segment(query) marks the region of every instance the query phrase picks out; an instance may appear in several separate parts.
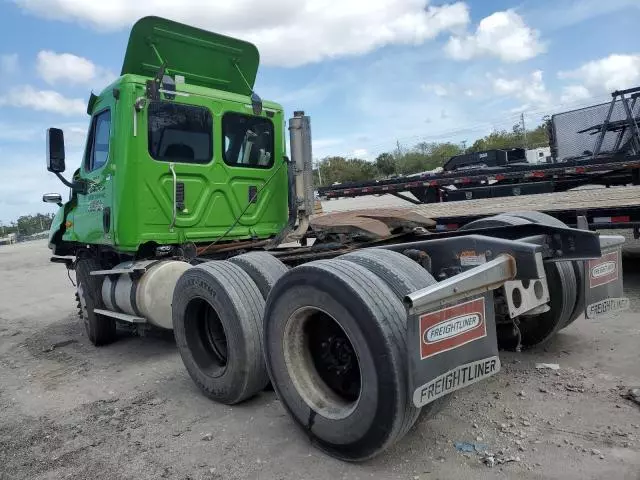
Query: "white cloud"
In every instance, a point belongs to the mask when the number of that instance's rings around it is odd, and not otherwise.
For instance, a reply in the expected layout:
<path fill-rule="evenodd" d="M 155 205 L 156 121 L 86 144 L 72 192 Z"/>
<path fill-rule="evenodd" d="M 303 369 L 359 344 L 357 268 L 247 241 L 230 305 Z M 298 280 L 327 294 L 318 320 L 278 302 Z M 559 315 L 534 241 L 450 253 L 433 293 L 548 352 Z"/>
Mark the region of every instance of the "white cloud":
<path fill-rule="evenodd" d="M 559 72 L 560 79 L 571 79 L 580 81 L 585 87 L 600 93 L 611 92 L 617 89 L 623 89 L 633 87 L 640 85 L 640 54 L 612 54 L 608 56 L 597 60 L 591 61 L 574 70 Z"/>
<path fill-rule="evenodd" d="M 117 29 L 129 26 L 137 19 L 151 13 L 210 30 L 245 39 L 258 44 L 264 64 L 282 66 L 295 66 L 344 56 L 365 54 L 386 45 L 420 44 L 446 31 L 454 31 L 468 24 L 469 14 L 467 5 L 461 2 L 430 6 L 428 0 L 348 0 L 337 3 L 333 0 L 279 0 L 275 3 L 261 0 L 236 0 L 232 2 L 192 0 L 179 2 L 144 0 L 133 2 L 122 0 L 103 2 L 68 0 L 13 0 L 27 10 L 46 17 L 88 23 L 98 29 Z"/>
<path fill-rule="evenodd" d="M 441 84 L 423 84 L 421 87 L 424 91 L 432 93 L 439 97 L 443 97 L 449 95 L 449 87 Z"/>
<path fill-rule="evenodd" d="M 563 88 L 560 100 L 563 103 L 572 103 L 591 98 L 592 96 L 591 92 L 583 85 L 571 85 L 563 87 Z"/>
<path fill-rule="evenodd" d="M 48 83 L 52 85 L 61 81 L 72 84 L 85 84 L 94 86 L 99 90 L 115 79 L 115 75 L 111 72 L 101 67 L 97 66 L 88 59 L 68 53 L 58 53 L 47 50 L 43 50 L 38 53 L 36 63 L 36 69 L 40 77 Z"/>
<path fill-rule="evenodd" d="M 97 67 L 88 59 L 67 53 L 58 54 L 52 51 L 45 50 L 39 52 L 37 56 L 36 68 L 39 75 L 49 84 L 53 84 L 60 80 L 66 80 L 72 83 L 86 83 L 94 79 L 97 74 Z"/>
<path fill-rule="evenodd" d="M 46 111 L 61 114 L 67 116 L 79 115 L 86 112 L 86 104 L 83 100 L 68 98 L 55 91 L 49 90 L 38 90 L 28 85 L 10 89 L 6 95 L 0 96 L 0 106 L 8 106 L 20 108 L 26 108 L 41 111 Z"/>
<path fill-rule="evenodd" d="M 511 10 L 494 13 L 480 21 L 475 33 L 462 36 L 451 36 L 445 47 L 445 52 L 451 57 L 457 60 L 468 60 L 472 58 L 483 56 L 495 56 L 506 62 L 519 62 L 532 58 L 545 51 L 545 46 L 539 41 L 539 32 L 527 26 L 521 16 Z"/>
<path fill-rule="evenodd" d="M 0 55 L 0 73 L 10 75 L 17 73 L 19 70 L 19 57 L 17 53 L 7 54 Z"/>
<path fill-rule="evenodd" d="M 489 76 L 494 93 L 499 95 L 511 97 L 527 103 L 515 110 L 520 111 L 535 108 L 546 108 L 551 106 L 552 102 L 552 96 L 547 90 L 543 80 L 543 72 L 539 70 L 533 72 L 527 77 L 510 78 L 493 77 Z"/>
<path fill-rule="evenodd" d="M 361 148 L 357 148 L 352 151 L 350 156 L 353 158 L 357 158 L 366 159 L 368 155 L 368 153 L 367 149 Z"/>

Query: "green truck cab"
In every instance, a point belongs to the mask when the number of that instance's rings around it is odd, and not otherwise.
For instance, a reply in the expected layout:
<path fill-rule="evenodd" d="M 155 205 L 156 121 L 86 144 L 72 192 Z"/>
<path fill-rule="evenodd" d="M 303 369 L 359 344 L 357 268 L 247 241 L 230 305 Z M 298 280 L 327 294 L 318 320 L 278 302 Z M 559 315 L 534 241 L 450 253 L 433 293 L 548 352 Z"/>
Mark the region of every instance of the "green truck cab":
<path fill-rule="evenodd" d="M 96 96 L 91 94 L 87 111 L 91 118 L 84 155 L 71 184 L 71 196 L 55 217 L 50 236 L 50 245 L 56 255 L 71 255 L 82 245 L 103 246 L 124 254 L 135 255 L 156 246 L 209 243 L 223 237 L 227 240 L 260 239 L 271 237 L 283 230 L 288 221 L 288 171 L 285 153 L 283 108 L 276 103 L 262 102 L 253 90 L 259 59 L 257 48 L 249 43 L 155 17 L 142 18 L 133 28 L 120 77 Z M 64 169 L 64 146 L 61 132 L 49 129 L 49 139 L 49 170 L 59 175 Z"/>

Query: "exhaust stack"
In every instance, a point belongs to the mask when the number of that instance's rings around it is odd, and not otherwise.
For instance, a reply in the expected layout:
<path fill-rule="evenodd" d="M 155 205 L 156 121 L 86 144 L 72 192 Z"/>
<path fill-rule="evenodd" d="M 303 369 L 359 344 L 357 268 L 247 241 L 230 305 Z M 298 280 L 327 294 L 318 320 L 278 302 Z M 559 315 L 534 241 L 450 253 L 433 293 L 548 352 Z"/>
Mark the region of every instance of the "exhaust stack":
<path fill-rule="evenodd" d="M 289 122 L 291 157 L 291 164 L 293 168 L 295 201 L 295 205 L 297 209 L 297 228 L 288 235 L 287 239 L 293 241 L 301 239 L 307 231 L 309 226 L 309 217 L 313 213 L 314 205 L 313 171 L 311 137 L 310 117 L 304 115 L 304 111 L 296 111 Z"/>

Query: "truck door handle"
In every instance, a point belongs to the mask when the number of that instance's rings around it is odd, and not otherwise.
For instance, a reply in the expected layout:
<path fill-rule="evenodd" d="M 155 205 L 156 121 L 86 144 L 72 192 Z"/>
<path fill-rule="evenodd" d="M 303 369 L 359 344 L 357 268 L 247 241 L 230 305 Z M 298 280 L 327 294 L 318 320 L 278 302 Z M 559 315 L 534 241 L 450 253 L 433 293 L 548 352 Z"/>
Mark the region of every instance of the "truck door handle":
<path fill-rule="evenodd" d="M 103 210 L 103 229 L 105 234 L 108 234 L 110 230 L 111 216 L 111 211 L 110 207 L 105 207 Z"/>
<path fill-rule="evenodd" d="M 170 232 L 173 232 L 175 226 L 177 214 L 177 176 L 175 170 L 175 164 L 170 162 L 169 167 L 172 174 L 173 180 L 173 198 L 172 217 L 172 221 L 170 225 Z"/>

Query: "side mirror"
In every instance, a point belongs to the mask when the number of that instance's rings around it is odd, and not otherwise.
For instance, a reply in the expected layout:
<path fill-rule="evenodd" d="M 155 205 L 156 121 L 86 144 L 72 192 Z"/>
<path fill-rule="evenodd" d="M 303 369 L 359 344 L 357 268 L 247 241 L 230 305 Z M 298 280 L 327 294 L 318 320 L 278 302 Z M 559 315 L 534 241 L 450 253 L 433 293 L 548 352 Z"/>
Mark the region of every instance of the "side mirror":
<path fill-rule="evenodd" d="M 48 203 L 54 203 L 60 206 L 62 206 L 62 199 L 60 194 L 56 193 L 45 193 L 42 198 L 43 202 Z"/>
<path fill-rule="evenodd" d="M 57 128 L 49 128 L 47 131 L 47 171 L 54 173 L 61 173 L 65 171 L 65 154 L 64 135 L 62 130 Z"/>

